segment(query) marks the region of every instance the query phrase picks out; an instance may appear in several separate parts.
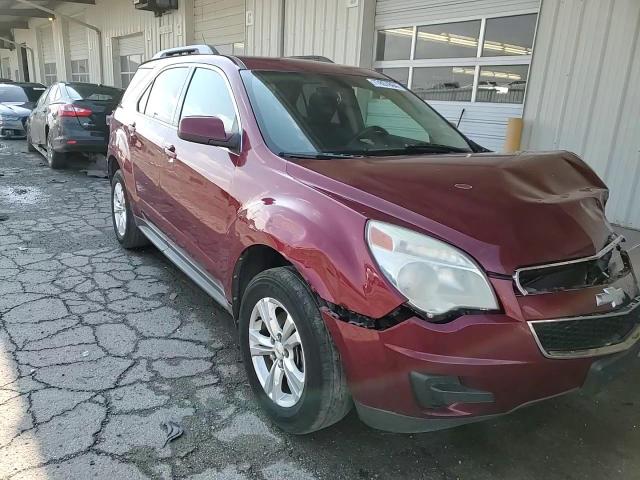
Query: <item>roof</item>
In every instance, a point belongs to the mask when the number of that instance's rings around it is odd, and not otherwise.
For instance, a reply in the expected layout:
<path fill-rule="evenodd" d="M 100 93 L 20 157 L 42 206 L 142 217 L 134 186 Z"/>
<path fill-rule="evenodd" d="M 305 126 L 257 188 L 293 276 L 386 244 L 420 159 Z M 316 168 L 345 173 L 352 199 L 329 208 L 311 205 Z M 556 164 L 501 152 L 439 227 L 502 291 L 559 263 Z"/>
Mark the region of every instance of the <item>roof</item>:
<path fill-rule="evenodd" d="M 263 70 L 330 74 L 357 75 L 378 78 L 387 78 L 383 75 L 373 70 L 319 61 L 303 59 L 268 57 L 260 57 L 240 56 L 239 59 L 249 70 Z"/>

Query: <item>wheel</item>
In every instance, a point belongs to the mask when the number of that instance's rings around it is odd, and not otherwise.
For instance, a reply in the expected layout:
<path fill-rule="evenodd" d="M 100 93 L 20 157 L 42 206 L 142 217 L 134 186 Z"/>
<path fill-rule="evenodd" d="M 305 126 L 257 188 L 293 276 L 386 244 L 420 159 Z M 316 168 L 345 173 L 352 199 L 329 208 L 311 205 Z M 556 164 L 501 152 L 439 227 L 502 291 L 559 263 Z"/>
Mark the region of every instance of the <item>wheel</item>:
<path fill-rule="evenodd" d="M 137 226 L 131 209 L 122 174 L 120 170 L 117 170 L 112 178 L 111 189 L 112 222 L 117 239 L 124 248 L 131 249 L 144 246 L 149 243 L 147 239 Z"/>
<path fill-rule="evenodd" d="M 56 152 L 54 149 L 52 141 L 53 136 L 50 131 L 47 137 L 47 161 L 50 168 L 54 169 L 58 169 L 63 167 L 66 160 L 66 153 Z"/>
<path fill-rule="evenodd" d="M 30 127 L 28 123 L 27 122 L 26 131 L 26 139 L 28 152 L 37 152 L 36 148 L 34 147 L 32 143 L 31 136 Z"/>
<path fill-rule="evenodd" d="M 352 404 L 345 377 L 337 350 L 324 324 L 318 307 L 306 284 L 291 267 L 279 267 L 262 272 L 252 279 L 246 289 L 241 303 L 239 323 L 242 355 L 250 384 L 262 407 L 278 426 L 289 433 L 304 434 L 325 428 L 341 420 L 351 409 Z"/>

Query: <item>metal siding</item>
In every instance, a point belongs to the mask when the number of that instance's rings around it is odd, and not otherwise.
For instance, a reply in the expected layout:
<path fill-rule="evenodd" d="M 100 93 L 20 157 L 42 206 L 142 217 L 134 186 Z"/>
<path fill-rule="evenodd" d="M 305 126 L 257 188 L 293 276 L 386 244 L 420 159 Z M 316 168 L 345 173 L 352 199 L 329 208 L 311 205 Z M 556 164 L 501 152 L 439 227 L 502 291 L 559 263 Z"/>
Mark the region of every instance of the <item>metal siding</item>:
<path fill-rule="evenodd" d="M 194 17 L 194 36 L 196 43 L 202 43 L 214 45 L 218 45 L 231 44 L 237 42 L 244 42 L 245 38 L 245 0 L 195 0 L 193 13 Z"/>
<path fill-rule="evenodd" d="M 53 31 L 51 26 L 47 26 L 40 29 L 40 51 L 42 55 L 43 64 L 56 62 L 55 50 L 54 46 Z"/>
<path fill-rule="evenodd" d="M 540 0 L 511 0 L 507 2 L 503 0 L 378 0 L 376 8 L 376 27 L 397 27 L 424 22 L 429 23 L 495 15 L 507 15 L 511 13 L 518 13 L 524 10 L 537 10 L 540 4 Z"/>
<path fill-rule="evenodd" d="M 144 54 L 144 36 L 140 34 L 117 39 L 118 41 L 118 55 L 121 56 L 133 55 L 140 54 Z"/>
<path fill-rule="evenodd" d="M 284 39 L 284 55 L 320 55 L 328 57 L 337 63 L 351 65 L 358 65 L 360 38 L 362 27 L 360 7 L 348 7 L 346 0 L 297 0 L 285 2 Z"/>
<path fill-rule="evenodd" d="M 69 54 L 70 60 L 81 60 L 89 58 L 89 52 L 87 34 L 87 28 L 79 24 L 69 21 L 68 26 Z M 81 16 L 78 20 L 84 20 Z"/>
<path fill-rule="evenodd" d="M 147 60 L 160 50 L 185 44 L 185 15 L 187 2 L 183 1 L 178 2 L 179 9 L 171 11 L 158 18 L 154 16 L 151 12 L 136 10 L 130 0 L 96 0 L 95 6 L 86 6 L 85 15 L 86 21 L 101 28 L 103 37 L 104 55 L 104 83 L 109 84 L 114 84 L 114 58 L 119 38 L 137 34 L 143 34 L 144 42 L 144 56 Z M 90 69 L 92 73 L 92 81 L 98 81 L 99 62 L 97 53 L 98 49 L 96 32 L 89 32 L 90 64 Z M 161 29 L 166 29 L 165 33 L 161 33 Z"/>
<path fill-rule="evenodd" d="M 523 147 L 544 150 L 563 149 L 576 152 L 590 164 L 609 186 L 611 194 L 607 212 L 611 222 L 640 229 L 640 124 L 638 117 L 640 109 L 640 3 L 636 0 L 544 0 L 540 17 L 536 48 L 530 74 L 529 89 L 524 112 L 525 126 Z"/>
<path fill-rule="evenodd" d="M 445 102 L 429 101 L 428 103 L 450 122 L 457 125 L 464 107 L 465 111 L 459 126 L 460 130 L 467 136 L 486 148 L 496 151 L 501 151 L 504 145 L 507 120 L 512 117 L 521 117 L 523 108 L 521 105 L 507 104 L 503 105 L 459 102 Z"/>

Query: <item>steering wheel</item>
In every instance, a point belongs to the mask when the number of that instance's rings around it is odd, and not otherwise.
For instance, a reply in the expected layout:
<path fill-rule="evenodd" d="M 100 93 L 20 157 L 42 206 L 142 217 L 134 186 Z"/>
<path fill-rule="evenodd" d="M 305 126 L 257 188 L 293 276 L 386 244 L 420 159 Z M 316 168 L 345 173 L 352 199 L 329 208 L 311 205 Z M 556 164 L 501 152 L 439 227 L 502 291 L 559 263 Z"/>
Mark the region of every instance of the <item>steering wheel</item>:
<path fill-rule="evenodd" d="M 357 140 L 368 139 L 374 141 L 377 139 L 389 136 L 389 132 L 382 127 L 375 125 L 373 126 L 365 127 L 354 135 L 349 141 L 348 143 L 351 143 Z"/>

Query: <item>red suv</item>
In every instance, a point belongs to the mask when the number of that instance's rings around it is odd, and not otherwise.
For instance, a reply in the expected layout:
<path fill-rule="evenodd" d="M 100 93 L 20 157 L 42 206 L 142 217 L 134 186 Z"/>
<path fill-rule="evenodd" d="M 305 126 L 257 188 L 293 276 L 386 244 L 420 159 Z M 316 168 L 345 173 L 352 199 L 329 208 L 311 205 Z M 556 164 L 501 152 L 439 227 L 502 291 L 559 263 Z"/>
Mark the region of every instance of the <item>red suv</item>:
<path fill-rule="evenodd" d="M 201 45 L 162 52 L 139 69 L 112 118 L 109 151 L 114 230 L 125 249 L 151 242 L 234 316 L 238 325 L 240 345 L 250 383 L 263 407 L 279 426 L 290 433 L 309 433 L 340 421 L 354 404 L 361 419 L 373 427 L 399 432 L 429 431 L 489 418 L 537 401 L 585 387 L 592 389 L 635 362 L 640 344 L 640 290 L 621 236 L 616 235 L 604 216 L 608 188 L 582 160 L 567 152 L 505 155 L 488 152 L 465 137 L 412 92 L 376 71 L 307 60 L 221 56 Z"/>

